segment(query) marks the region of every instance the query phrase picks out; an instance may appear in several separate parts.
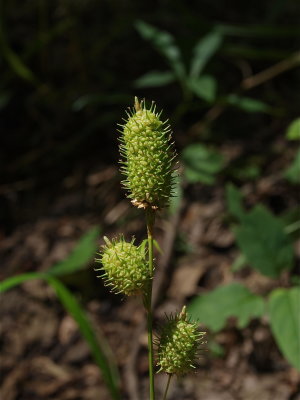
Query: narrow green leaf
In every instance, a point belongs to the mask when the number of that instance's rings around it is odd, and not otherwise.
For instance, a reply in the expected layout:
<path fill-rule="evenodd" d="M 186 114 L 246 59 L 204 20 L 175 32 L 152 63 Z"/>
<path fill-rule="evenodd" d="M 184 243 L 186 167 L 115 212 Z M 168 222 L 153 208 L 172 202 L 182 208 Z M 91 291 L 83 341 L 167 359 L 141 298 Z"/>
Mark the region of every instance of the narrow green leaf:
<path fill-rule="evenodd" d="M 73 295 L 62 282 L 52 277 L 48 277 L 47 280 L 55 290 L 58 297 L 64 307 L 73 317 L 77 323 L 81 333 L 87 342 L 94 358 L 102 373 L 103 378 L 107 385 L 113 398 L 117 400 L 121 398 L 119 390 L 119 378 L 117 370 L 114 363 L 109 358 L 107 350 L 109 347 L 104 337 L 101 337 L 101 342 L 99 342 L 100 338 L 97 339 L 92 326 L 87 317 L 86 313 Z"/>
<path fill-rule="evenodd" d="M 244 215 L 241 225 L 233 229 L 239 246 L 242 251 L 245 255 L 250 265 L 264 275 L 274 278 L 278 277 L 284 269 L 291 269 L 293 265 L 293 261 L 294 257 L 292 244 L 290 239 L 284 231 L 284 225 L 281 220 L 270 213 L 263 205 L 258 205 L 248 213 Z"/>
<path fill-rule="evenodd" d="M 154 239 L 153 238 L 153 242 L 154 246 L 159 253 L 162 254 L 163 254 L 163 251 L 160 246 L 158 242 Z"/>
<path fill-rule="evenodd" d="M 236 272 L 239 271 L 246 266 L 247 266 L 247 260 L 244 254 L 239 254 L 237 258 L 234 261 L 231 266 L 231 268 L 232 272 Z"/>
<path fill-rule="evenodd" d="M 236 94 L 231 94 L 226 97 L 226 103 L 230 105 L 241 109 L 242 110 L 250 113 L 255 112 L 269 113 L 272 109 L 269 105 L 261 101 L 247 97 L 235 95 Z"/>
<path fill-rule="evenodd" d="M 181 81 L 185 81 L 186 74 L 185 67 L 183 63 L 181 53 L 177 45 L 176 45 L 174 37 L 169 33 L 161 30 L 141 20 L 137 20 L 135 24 L 136 29 L 144 39 L 149 41 L 155 49 L 163 55 L 168 61 L 170 66 L 174 70 L 175 74 Z"/>
<path fill-rule="evenodd" d="M 206 65 L 211 58 L 217 51 L 220 47 L 223 39 L 222 34 L 218 31 L 212 31 L 202 38 L 200 40 L 196 45 L 194 49 L 194 56 L 191 63 L 191 67 L 190 76 L 195 78 L 199 77 L 199 76 Z"/>
<path fill-rule="evenodd" d="M 3 57 L 9 65 L 14 72 L 21 78 L 37 86 L 38 80 L 34 74 L 29 68 L 22 60 L 10 47 L 7 41 L 4 30 L 3 26 L 3 22 L 4 21 L 0 20 L 0 48 L 2 51 Z"/>
<path fill-rule="evenodd" d="M 173 72 L 171 71 L 150 71 L 144 75 L 139 78 L 134 82 L 134 86 L 137 88 L 158 87 L 159 87 L 167 85 L 171 83 L 175 80 L 175 76 Z"/>
<path fill-rule="evenodd" d="M 286 133 L 286 138 L 290 140 L 300 140 L 300 118 L 296 118 L 288 127 Z"/>
<path fill-rule="evenodd" d="M 207 294 L 201 295 L 192 300 L 188 307 L 188 311 L 192 318 L 198 320 L 214 332 L 218 331 L 225 327 L 228 317 L 235 317 L 237 320 L 237 325 L 240 329 L 246 327 L 250 320 L 253 318 L 261 317 L 264 313 L 264 299 L 252 293 L 245 287 L 238 283 L 232 283 L 225 286 L 221 286 Z"/>
<path fill-rule="evenodd" d="M 270 318 L 271 328 L 277 343 L 282 353 L 291 364 L 300 371 L 300 314 L 299 310 L 300 302 L 300 286 L 288 289 L 277 289 L 272 292 L 269 298 L 268 307 L 270 314 Z"/>
<path fill-rule="evenodd" d="M 203 75 L 198 78 L 195 78 L 191 77 L 188 81 L 188 85 L 191 91 L 198 97 L 208 102 L 212 102 L 214 101 L 216 96 L 217 84 L 216 80 L 213 76 L 207 75 Z"/>
<path fill-rule="evenodd" d="M 48 274 L 57 276 L 69 274 L 77 271 L 85 267 L 89 261 L 93 258 L 97 250 L 98 246 L 96 241 L 100 234 L 100 230 L 99 227 L 95 227 L 91 229 L 86 233 L 82 236 L 75 248 L 67 258 L 51 267 L 47 272 Z"/>
<path fill-rule="evenodd" d="M 0 293 L 3 293 L 8 290 L 12 289 L 12 288 L 21 284 L 29 280 L 38 279 L 43 279 L 45 276 L 45 274 L 37 272 L 29 272 L 27 273 L 21 274 L 8 278 L 1 282 L 0 283 Z"/>
<path fill-rule="evenodd" d="M 0 283 L 0 294 L 24 282 L 34 279 L 44 279 L 54 288 L 59 299 L 65 308 L 73 317 L 77 323 L 80 331 L 90 347 L 92 354 L 97 364 L 101 370 L 105 381 L 114 400 L 120 400 L 119 385 L 119 376 L 115 365 L 112 359 L 108 344 L 104 338 L 97 339 L 93 329 L 86 315 L 84 310 L 69 290 L 57 279 L 44 273 L 33 272 L 19 275 L 7 279 Z"/>

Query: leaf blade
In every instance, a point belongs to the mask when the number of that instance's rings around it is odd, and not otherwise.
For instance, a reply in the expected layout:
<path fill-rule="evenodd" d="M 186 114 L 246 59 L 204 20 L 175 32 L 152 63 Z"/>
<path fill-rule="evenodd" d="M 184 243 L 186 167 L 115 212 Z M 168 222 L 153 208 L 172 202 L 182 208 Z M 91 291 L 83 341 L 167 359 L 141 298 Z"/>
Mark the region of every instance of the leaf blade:
<path fill-rule="evenodd" d="M 247 325 L 252 318 L 261 317 L 264 313 L 265 306 L 262 298 L 252 293 L 244 286 L 236 282 L 223 286 L 221 286 L 206 294 L 198 296 L 189 304 L 188 309 L 190 315 L 195 319 L 199 319 L 201 323 L 210 328 L 214 333 L 224 328 L 228 318 L 231 317 L 236 317 L 238 327 L 243 328 Z"/>
<path fill-rule="evenodd" d="M 68 257 L 64 260 L 54 265 L 48 269 L 47 274 L 55 276 L 59 276 L 68 274 L 73 273 L 85 267 L 86 265 L 94 255 L 97 249 L 96 239 L 100 236 L 100 227 L 93 227 L 81 237 L 79 241 L 73 250 Z"/>
<path fill-rule="evenodd" d="M 156 50 L 167 59 L 170 66 L 179 80 L 185 81 L 186 77 L 186 72 L 184 64 L 182 58 L 180 50 L 176 44 L 174 37 L 168 32 L 159 29 L 141 20 L 137 20 L 135 23 L 135 27 L 139 33 L 144 39 L 149 41 Z"/>
<path fill-rule="evenodd" d="M 268 306 L 270 317 L 271 329 L 278 345 L 281 351 L 291 364 L 300 371 L 300 316 L 299 312 L 300 296 L 300 287 L 292 287 L 294 288 L 286 289 L 281 288 L 273 291 L 269 297 Z"/>
<path fill-rule="evenodd" d="M 119 383 L 119 378 L 117 370 L 114 364 L 108 358 L 104 349 L 108 349 L 108 345 L 102 336 L 101 340 L 101 344 L 97 338 L 84 310 L 73 295 L 61 281 L 53 277 L 46 277 L 48 283 L 54 288 L 57 295 L 62 304 L 69 313 L 74 318 L 83 337 L 84 337 L 88 344 L 95 361 L 102 372 L 103 378 L 106 383 L 114 400 L 120 400 Z"/>
<path fill-rule="evenodd" d="M 151 71 L 143 75 L 136 80 L 135 79 L 134 86 L 137 88 L 158 87 L 164 86 L 174 82 L 175 78 L 174 72 L 170 71 Z"/>
<path fill-rule="evenodd" d="M 199 41 L 194 48 L 194 56 L 192 60 L 191 64 L 190 77 L 199 77 L 204 68 L 208 62 L 221 46 L 223 38 L 223 36 L 220 31 L 214 30 L 209 33 L 199 40 Z"/>
<path fill-rule="evenodd" d="M 292 244 L 290 239 L 284 230 L 284 225 L 281 220 L 269 212 L 266 208 L 261 205 L 257 205 L 248 213 L 244 215 L 240 225 L 232 229 L 234 233 L 239 247 L 247 259 L 251 266 L 264 275 L 273 278 L 277 278 L 284 269 L 291 269 L 293 265 L 294 254 Z"/>

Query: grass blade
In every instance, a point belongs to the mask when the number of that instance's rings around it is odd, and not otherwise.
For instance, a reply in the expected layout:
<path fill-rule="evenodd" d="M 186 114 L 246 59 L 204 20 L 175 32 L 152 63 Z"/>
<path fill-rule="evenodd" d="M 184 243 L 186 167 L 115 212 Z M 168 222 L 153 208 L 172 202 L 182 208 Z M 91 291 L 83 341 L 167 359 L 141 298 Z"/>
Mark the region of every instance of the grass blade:
<path fill-rule="evenodd" d="M 18 275 L 7 279 L 0 283 L 0 293 L 2 293 L 29 280 L 36 279 L 44 279 L 53 287 L 60 301 L 66 310 L 75 320 L 82 335 L 88 344 L 95 361 L 100 369 L 101 369 L 103 378 L 114 400 L 120 400 L 119 383 L 119 377 L 117 369 L 113 361 L 109 350 L 109 346 L 104 337 L 97 338 L 84 310 L 73 295 L 62 282 L 55 278 L 44 273 L 33 272 Z"/>
<path fill-rule="evenodd" d="M 47 274 L 58 276 L 64 275 L 75 272 L 85 267 L 88 262 L 89 262 L 96 252 L 98 247 L 96 240 L 100 234 L 100 230 L 98 227 L 94 227 L 81 237 L 78 243 L 75 248 L 67 258 L 51 267 L 47 272 Z"/>
<path fill-rule="evenodd" d="M 85 312 L 77 300 L 64 284 L 54 277 L 48 277 L 47 280 L 50 285 L 54 288 L 58 297 L 62 304 L 69 313 L 74 318 L 78 325 L 80 332 L 87 342 L 94 358 L 101 371 L 106 384 L 109 389 L 113 399 L 117 400 L 120 399 L 119 384 L 119 378 L 116 366 L 106 352 L 109 347 L 104 338 L 101 338 L 101 344 L 97 339 L 93 329 L 89 321 Z"/>

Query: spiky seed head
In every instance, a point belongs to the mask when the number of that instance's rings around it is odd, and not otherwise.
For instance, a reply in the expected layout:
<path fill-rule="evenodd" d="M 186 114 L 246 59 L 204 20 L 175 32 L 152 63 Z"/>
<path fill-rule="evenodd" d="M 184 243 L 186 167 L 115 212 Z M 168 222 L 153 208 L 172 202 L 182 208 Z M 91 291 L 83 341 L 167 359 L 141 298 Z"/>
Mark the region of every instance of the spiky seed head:
<path fill-rule="evenodd" d="M 188 317 L 186 311 L 186 307 L 184 306 L 182 311 L 178 314 L 167 316 L 167 322 L 161 331 L 160 337 L 157 342 L 157 354 L 158 360 L 157 364 L 160 368 L 159 372 L 162 371 L 171 374 L 181 375 L 186 373 L 195 368 L 194 364 L 198 357 L 201 346 L 205 343 L 203 340 L 206 332 L 200 332 L 198 329 L 197 323 L 191 321 Z"/>
<path fill-rule="evenodd" d="M 162 208 L 168 205 L 174 182 L 174 174 L 173 161 L 176 155 L 171 142 L 171 131 L 167 121 L 163 122 L 160 118 L 161 114 L 156 112 L 156 107 L 154 102 L 148 110 L 144 100 L 140 102 L 135 97 L 135 108 L 127 114 L 127 119 L 122 127 L 120 142 L 120 152 L 123 157 L 121 171 L 125 178 L 122 183 L 124 187 L 128 190 L 128 196 L 134 205 L 140 208 L 145 208 L 150 207 L 154 209 Z"/>
<path fill-rule="evenodd" d="M 103 265 L 101 267 L 95 270 L 104 272 L 98 277 L 102 277 L 105 281 L 105 284 L 111 287 L 114 292 L 119 293 L 123 293 L 127 295 L 134 295 L 139 293 L 143 293 L 146 285 L 151 278 L 151 276 L 148 263 L 145 258 L 145 249 L 141 246 L 136 246 L 133 238 L 131 242 L 126 242 L 122 236 L 111 240 L 104 236 L 105 244 L 100 253 L 100 258 L 95 260 Z"/>

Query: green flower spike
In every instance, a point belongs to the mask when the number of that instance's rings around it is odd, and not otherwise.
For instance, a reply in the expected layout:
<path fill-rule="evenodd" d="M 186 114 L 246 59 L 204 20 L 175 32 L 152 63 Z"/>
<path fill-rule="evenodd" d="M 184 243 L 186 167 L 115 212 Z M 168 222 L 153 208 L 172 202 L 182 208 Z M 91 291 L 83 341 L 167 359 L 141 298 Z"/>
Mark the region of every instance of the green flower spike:
<path fill-rule="evenodd" d="M 194 364 L 199 354 L 200 346 L 206 343 L 202 340 L 207 332 L 199 332 L 196 322 L 191 322 L 186 313 L 186 307 L 184 306 L 180 314 L 177 314 L 167 317 L 168 320 L 166 324 L 162 329 L 160 337 L 157 343 L 158 347 L 158 360 L 157 364 L 160 368 L 159 372 L 163 371 L 169 374 L 173 374 L 180 375 L 185 374 L 195 367 Z"/>
<path fill-rule="evenodd" d="M 103 246 L 103 250 L 100 254 L 101 258 L 95 260 L 103 265 L 103 266 L 95 271 L 103 271 L 103 275 L 97 276 L 104 278 L 106 286 L 111 286 L 113 291 L 117 293 L 123 293 L 127 295 L 134 295 L 144 291 L 145 286 L 151 278 L 148 263 L 145 258 L 145 252 L 143 247 L 139 246 L 139 247 L 134 244 L 134 239 L 130 242 L 126 242 L 122 236 L 111 241 L 106 237 L 104 237 L 106 245 Z"/>
<path fill-rule="evenodd" d="M 170 126 L 165 122 L 160 119 L 161 113 L 156 113 L 156 107 L 154 102 L 148 110 L 144 101 L 139 102 L 135 97 L 135 105 L 134 109 L 127 113 L 128 118 L 122 126 L 121 135 L 120 153 L 123 157 L 121 171 L 126 178 L 122 183 L 129 193 L 128 197 L 132 199 L 132 203 L 139 208 L 145 208 L 150 207 L 155 210 L 167 206 L 171 195 L 174 179 L 172 163 L 176 155 L 171 142 Z"/>

